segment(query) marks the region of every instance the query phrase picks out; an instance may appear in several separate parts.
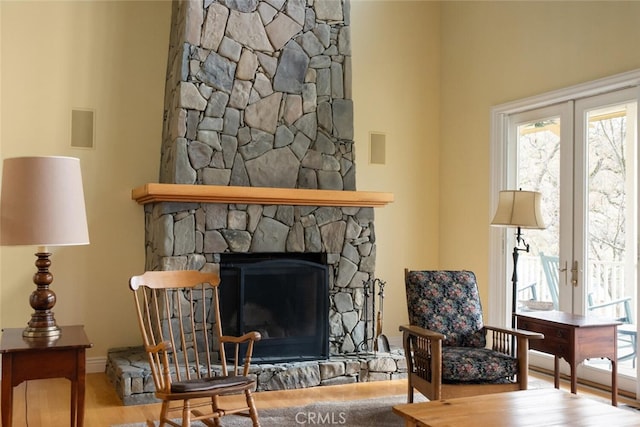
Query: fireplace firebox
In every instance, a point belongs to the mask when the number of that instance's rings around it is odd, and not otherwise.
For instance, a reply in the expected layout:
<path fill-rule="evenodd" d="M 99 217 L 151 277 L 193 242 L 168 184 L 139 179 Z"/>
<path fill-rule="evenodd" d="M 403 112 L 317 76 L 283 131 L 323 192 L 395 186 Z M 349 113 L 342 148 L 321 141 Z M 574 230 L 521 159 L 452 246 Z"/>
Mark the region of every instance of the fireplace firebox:
<path fill-rule="evenodd" d="M 253 360 L 257 363 L 272 363 L 323 359 L 328 357 L 329 350 L 328 311 L 328 270 L 325 254 L 221 254 L 220 267 L 221 283 L 220 290 L 222 327 L 225 334 L 238 335 L 251 331 L 261 332 L 262 338 L 254 347 Z"/>

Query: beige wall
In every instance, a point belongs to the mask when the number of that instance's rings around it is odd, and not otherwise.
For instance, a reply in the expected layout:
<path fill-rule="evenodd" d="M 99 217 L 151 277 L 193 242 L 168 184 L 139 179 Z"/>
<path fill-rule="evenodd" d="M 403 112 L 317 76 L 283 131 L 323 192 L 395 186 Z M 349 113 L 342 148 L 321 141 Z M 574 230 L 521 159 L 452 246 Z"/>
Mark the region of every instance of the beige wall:
<path fill-rule="evenodd" d="M 491 302 L 488 293 L 488 249 L 489 223 L 493 214 L 489 207 L 490 189 L 490 108 L 495 105 L 619 73 L 640 67 L 640 51 L 637 46 L 640 39 L 640 2 L 442 2 L 442 48 L 440 178 L 442 195 L 440 209 L 440 267 L 445 268 L 467 268 L 476 271 L 481 287 L 481 296 L 486 309 Z"/>
<path fill-rule="evenodd" d="M 108 348 L 139 343 L 126 278 L 144 266 L 142 209 L 129 200 L 129 190 L 142 183 L 157 181 L 161 131 L 162 103 L 170 14 L 169 2 L 2 2 L 2 119 L 6 123 L 0 141 L 2 158 L 20 155 L 67 155 L 81 157 L 91 238 L 91 246 L 55 249 L 53 260 L 54 288 L 58 295 L 55 313 L 60 324 L 83 323 L 94 344 L 89 357 L 104 357 Z M 397 201 L 376 212 L 378 276 L 388 282 L 385 329 L 389 335 L 397 335 L 397 325 L 406 319 L 402 273 L 404 267 L 433 267 L 437 266 L 439 43 L 439 3 L 353 1 L 352 7 L 354 85 L 358 189 L 394 192 Z M 23 327 L 29 317 L 28 296 L 32 289 L 33 248 L 0 248 L 0 322 L 2 327 Z M 73 107 L 96 108 L 97 120 L 95 150 L 69 149 L 69 116 Z M 368 165 L 368 131 L 384 132 L 387 136 L 387 166 Z"/>
<path fill-rule="evenodd" d="M 640 38 L 640 2 L 440 2 L 352 0 L 353 83 L 358 190 L 393 192 L 397 201 L 376 211 L 377 275 L 388 283 L 385 311 L 385 334 L 395 337 L 398 325 L 407 320 L 402 277 L 404 268 L 469 268 L 478 272 L 484 305 L 490 304 L 488 296 L 489 170 L 489 113 L 492 105 L 640 67 L 640 54 L 634 45 Z M 59 299 L 55 312 L 60 324 L 84 323 L 95 345 L 89 357 L 104 357 L 108 348 L 139 343 L 127 281 L 128 276 L 141 270 L 144 264 L 142 209 L 128 198 L 132 187 L 157 180 L 161 131 L 166 54 L 170 17 L 170 2 L 150 2 L 18 2 L 0 1 L 0 157 L 24 155 L 66 155 L 80 157 L 83 168 L 91 242 L 90 246 L 55 249 L 53 261 L 54 287 Z M 23 327 L 29 317 L 28 296 L 32 289 L 34 248 L 0 248 L 0 327 Z M 82 150 L 69 148 L 70 110 L 79 107 L 96 109 L 96 149 Z M 369 131 L 386 132 L 387 165 L 368 165 Z"/>
<path fill-rule="evenodd" d="M 404 287 L 404 268 L 438 268 L 439 149 L 440 129 L 439 101 L 440 97 L 440 6 L 438 2 L 388 1 L 354 0 L 352 4 L 353 85 L 357 182 L 358 190 L 393 192 L 396 201 L 386 207 L 375 209 L 375 222 L 377 243 L 376 276 L 386 281 L 384 315 L 384 333 L 390 337 L 399 335 L 398 325 L 407 322 L 406 302 Z M 369 164 L 369 135 L 370 131 L 386 133 L 386 165 Z"/>
<path fill-rule="evenodd" d="M 53 290 L 57 293 L 58 301 L 54 310 L 59 324 L 84 324 L 94 346 L 88 357 L 102 357 L 110 347 L 140 343 L 131 297 L 127 289 L 127 277 L 144 269 L 144 224 L 142 208 L 130 200 L 130 189 L 140 184 L 157 180 L 162 123 L 165 72 L 171 7 L 169 2 L 76 2 L 3 2 L 1 27 L 2 81 L 0 151 L 2 158 L 26 155 L 62 155 L 80 157 L 82 167 L 91 245 L 52 249 Z M 30 316 L 28 297 L 34 287 L 31 276 L 35 273 L 33 247 L 2 247 L 0 251 L 0 327 L 24 327 Z M 95 149 L 70 149 L 70 121 L 72 108 L 91 108 L 96 110 L 96 134 Z"/>

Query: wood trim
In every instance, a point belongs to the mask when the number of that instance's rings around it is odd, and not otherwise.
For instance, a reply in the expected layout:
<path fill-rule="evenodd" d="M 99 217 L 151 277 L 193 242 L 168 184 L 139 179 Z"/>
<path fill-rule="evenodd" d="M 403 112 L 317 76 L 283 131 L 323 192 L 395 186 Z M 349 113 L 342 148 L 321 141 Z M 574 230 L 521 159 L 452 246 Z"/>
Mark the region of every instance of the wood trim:
<path fill-rule="evenodd" d="M 245 204 L 287 205 L 324 206 L 349 207 L 382 207 L 394 201 L 393 193 L 377 192 L 303 189 L 255 187 L 173 184 L 148 183 L 132 190 L 132 199 L 141 204 L 160 202 L 230 203 Z"/>

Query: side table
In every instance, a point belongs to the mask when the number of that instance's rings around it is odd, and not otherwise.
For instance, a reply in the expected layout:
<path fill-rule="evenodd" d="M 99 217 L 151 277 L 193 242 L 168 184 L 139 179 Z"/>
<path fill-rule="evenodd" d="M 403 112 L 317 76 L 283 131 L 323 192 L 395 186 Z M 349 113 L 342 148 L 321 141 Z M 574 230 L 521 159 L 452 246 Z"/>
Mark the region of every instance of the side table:
<path fill-rule="evenodd" d="M 61 336 L 55 340 L 22 338 L 23 328 L 8 328 L 3 330 L 0 342 L 0 353 L 2 357 L 2 373 L 1 396 L 2 427 L 12 427 L 13 393 L 13 388 L 24 381 L 35 379 L 66 378 L 71 381 L 71 419 L 70 426 L 75 427 L 82 427 L 84 419 L 85 381 L 85 351 L 92 346 L 87 337 L 82 326 L 61 326 Z"/>
<path fill-rule="evenodd" d="M 544 339 L 530 341 L 530 349 L 554 355 L 554 387 L 559 389 L 559 358 L 565 359 L 570 366 L 571 382 L 571 393 L 577 394 L 577 365 L 587 358 L 607 358 L 611 361 L 612 371 L 611 383 L 612 405 L 617 407 L 617 326 L 622 323 L 616 320 L 600 319 L 596 317 L 588 317 L 555 311 L 541 311 L 539 312 L 522 312 L 514 313 L 518 328 L 544 334 Z"/>

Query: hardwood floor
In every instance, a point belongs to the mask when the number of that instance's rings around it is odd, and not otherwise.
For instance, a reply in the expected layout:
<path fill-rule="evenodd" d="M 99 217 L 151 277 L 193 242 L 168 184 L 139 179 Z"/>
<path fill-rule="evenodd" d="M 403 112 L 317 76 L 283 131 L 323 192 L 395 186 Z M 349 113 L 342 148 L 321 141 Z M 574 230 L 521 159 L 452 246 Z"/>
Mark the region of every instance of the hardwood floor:
<path fill-rule="evenodd" d="M 14 389 L 13 426 L 44 427 L 69 426 L 70 382 L 64 379 L 53 379 L 51 380 L 36 380 L 21 384 Z M 343 401 L 402 394 L 406 394 L 406 380 L 352 384 L 343 386 L 330 386 L 288 391 L 276 391 L 255 393 L 255 398 L 258 409 L 304 405 L 312 402 L 336 400 Z M 123 406 L 114 389 L 104 373 L 87 374 L 85 414 L 85 427 L 106 427 L 116 424 L 143 422 L 148 418 L 153 419 L 157 418 L 160 411 L 160 404 Z M 225 396 L 224 399 L 242 399 L 242 396 Z M 28 404 L 25 408 L 25 392 Z"/>
<path fill-rule="evenodd" d="M 70 383 L 64 379 L 30 381 L 17 386 L 14 391 L 14 426 L 37 427 L 69 426 Z M 256 403 L 259 409 L 304 405 L 312 402 L 336 400 L 343 401 L 406 394 L 406 380 L 396 380 L 335 386 L 317 387 L 306 389 L 283 391 L 261 392 L 255 394 Z M 85 427 L 106 427 L 116 424 L 143 422 L 148 418 L 153 419 L 157 418 L 160 408 L 159 404 L 128 406 L 123 406 L 105 374 L 87 374 L 85 421 Z M 602 397 L 609 398 L 607 393 L 581 387 L 578 393 L 588 393 Z M 550 377 L 537 373 L 531 373 L 533 378 L 552 381 Z M 620 398 L 620 404 L 631 403 L 628 399 Z M 563 380 L 561 387 L 568 390 L 568 384 Z M 230 396 L 226 399 L 240 399 L 242 396 Z M 28 405 L 25 407 L 25 394 Z"/>

